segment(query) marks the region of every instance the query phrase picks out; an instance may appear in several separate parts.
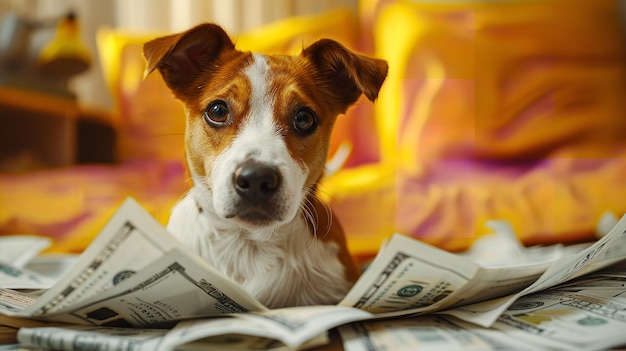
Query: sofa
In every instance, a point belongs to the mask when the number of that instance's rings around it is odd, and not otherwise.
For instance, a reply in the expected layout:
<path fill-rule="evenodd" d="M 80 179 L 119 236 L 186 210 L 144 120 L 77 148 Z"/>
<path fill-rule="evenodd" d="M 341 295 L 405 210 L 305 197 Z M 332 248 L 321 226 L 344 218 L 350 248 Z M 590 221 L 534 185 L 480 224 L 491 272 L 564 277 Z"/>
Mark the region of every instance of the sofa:
<path fill-rule="evenodd" d="M 338 119 L 331 143 L 329 172 L 320 187 L 320 196 L 332 206 L 347 233 L 349 249 L 359 258 L 370 258 L 393 232 L 399 232 L 450 251 L 464 251 L 478 238 L 489 233 L 484 221 L 497 218 L 508 222 L 525 245 L 581 242 L 595 239 L 597 222 L 608 213 L 618 217 L 626 212 L 626 117 L 626 43 L 616 0 L 563 0 L 495 2 L 457 2 L 382 0 L 360 0 L 357 10 L 345 9 L 308 17 L 292 18 L 235 36 L 238 49 L 293 54 L 320 37 L 337 39 L 352 49 L 387 60 L 391 69 L 375 105 L 363 99 Z M 164 224 L 171 207 L 191 185 L 185 166 L 183 142 L 184 113 L 157 73 L 143 78 L 142 42 L 162 33 L 132 33 L 104 28 L 98 33 L 99 52 L 108 87 L 117 104 L 112 120 L 117 136 L 117 162 L 112 165 L 79 165 L 18 175 L 0 175 L 0 234 L 30 233 L 54 238 L 54 252 L 81 252 L 125 197 L 133 196 Z"/>

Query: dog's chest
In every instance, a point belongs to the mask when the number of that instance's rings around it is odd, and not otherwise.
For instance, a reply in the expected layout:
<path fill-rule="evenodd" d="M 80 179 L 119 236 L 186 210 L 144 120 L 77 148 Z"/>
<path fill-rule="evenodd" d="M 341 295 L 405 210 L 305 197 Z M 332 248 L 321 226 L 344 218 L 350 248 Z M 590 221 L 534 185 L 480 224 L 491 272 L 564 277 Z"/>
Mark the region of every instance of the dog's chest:
<path fill-rule="evenodd" d="M 186 245 L 224 274 L 239 283 L 249 292 L 265 305 L 270 308 L 286 306 L 320 304 L 334 304 L 340 301 L 350 288 L 350 284 L 345 280 L 345 270 L 337 255 L 338 249 L 335 243 L 326 243 L 309 235 L 308 228 L 303 220 L 297 220 L 289 224 L 276 233 L 276 240 L 261 242 L 246 239 L 246 233 L 216 227 L 209 216 L 199 214 L 189 196 L 174 208 L 168 229 Z"/>

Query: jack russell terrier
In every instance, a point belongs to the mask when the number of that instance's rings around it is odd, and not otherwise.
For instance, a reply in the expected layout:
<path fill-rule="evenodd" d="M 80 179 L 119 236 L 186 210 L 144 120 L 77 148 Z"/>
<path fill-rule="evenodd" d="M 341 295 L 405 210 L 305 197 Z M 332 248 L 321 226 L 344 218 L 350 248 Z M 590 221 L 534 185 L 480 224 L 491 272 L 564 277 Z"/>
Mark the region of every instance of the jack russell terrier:
<path fill-rule="evenodd" d="M 265 55 L 239 51 L 222 28 L 213 24 L 201 24 L 185 32 L 158 38 L 145 43 L 146 74 L 158 69 L 167 85 L 184 105 L 186 113 L 185 143 L 187 163 L 193 182 L 192 188 L 173 209 L 167 228 L 177 238 L 224 274 L 240 284 L 266 306 L 272 308 L 301 305 L 334 304 L 340 301 L 358 278 L 359 271 L 348 252 L 342 229 L 330 209 L 316 197 L 316 187 L 323 175 L 331 133 L 336 117 L 341 114 L 363 94 L 371 101 L 375 100 L 387 74 L 387 62 L 353 53 L 334 40 L 322 39 L 312 44 L 296 56 Z"/>

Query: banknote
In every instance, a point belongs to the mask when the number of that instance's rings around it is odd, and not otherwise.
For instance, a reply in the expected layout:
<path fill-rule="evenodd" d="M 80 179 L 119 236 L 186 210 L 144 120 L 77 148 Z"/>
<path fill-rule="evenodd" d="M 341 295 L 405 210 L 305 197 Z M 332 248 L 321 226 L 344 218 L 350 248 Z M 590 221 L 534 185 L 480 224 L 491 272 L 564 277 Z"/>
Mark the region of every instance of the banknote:
<path fill-rule="evenodd" d="M 626 290 L 624 286 L 626 274 L 597 275 L 561 286 L 547 290 L 523 296 L 510 305 L 494 324 L 494 328 L 508 332 L 520 339 L 525 339 L 545 347 L 554 347 L 555 342 L 562 350 L 591 350 L 608 349 L 626 345 Z"/>
<path fill-rule="evenodd" d="M 552 263 L 547 268 L 532 284 L 520 291 L 493 301 L 487 301 L 446 311 L 444 312 L 462 319 L 484 326 L 490 326 L 520 297 L 537 292 L 565 283 L 574 279 L 624 261 L 626 254 L 626 215 L 624 215 L 608 233 L 592 245 L 578 253 L 563 256 Z"/>
<path fill-rule="evenodd" d="M 314 345 L 326 340 L 326 331 L 343 324 L 373 318 L 373 315 L 362 310 L 353 308 L 338 306 L 302 306 L 255 312 L 251 313 L 232 315 L 228 318 L 199 319 L 181 322 L 171 332 L 167 334 L 160 346 L 165 350 L 178 349 L 178 345 L 222 334 L 244 334 L 250 336 L 255 336 L 278 341 L 292 350 L 297 348 Z"/>
<path fill-rule="evenodd" d="M 103 293 L 48 315 L 48 319 L 70 323 L 98 325 L 110 327 L 143 327 L 201 316 L 267 310 L 264 306 L 234 282 L 223 276 L 207 263 L 199 258 L 179 249 L 173 249 L 138 273 Z"/>
<path fill-rule="evenodd" d="M 429 315 L 415 318 L 372 321 L 353 323 L 340 327 L 339 331 L 343 341 L 343 350 L 348 351 L 366 351 L 389 350 L 397 351 L 430 350 L 504 350 L 519 351 L 532 349 L 529 344 L 524 345 L 507 337 L 503 332 L 492 330 L 453 320 L 443 316 Z"/>
<path fill-rule="evenodd" d="M 8 263 L 0 262 L 0 288 L 17 289 L 47 289 L 51 287 L 55 284 L 56 280 L 44 275 L 38 273 L 26 268 L 20 268 Z"/>
<path fill-rule="evenodd" d="M 541 329 L 550 330 L 544 322 L 544 314 L 575 307 L 574 316 L 585 314 L 591 318 L 576 317 L 588 326 L 608 315 L 607 326 L 621 325 L 622 311 L 626 310 L 623 299 L 626 266 L 592 276 L 588 274 L 625 259 L 626 255 L 626 216 L 602 239 L 580 252 L 552 260 L 502 267 L 485 267 L 467 258 L 441 250 L 400 234 L 394 234 L 338 306 L 312 306 L 293 309 L 268 310 L 248 292 L 184 247 L 160 224 L 130 198 L 119 209 L 88 248 L 49 289 L 23 291 L 0 287 L 0 313 L 13 317 L 22 317 L 109 328 L 146 328 L 181 321 L 175 329 L 158 339 L 160 349 L 180 349 L 182 342 L 191 348 L 205 347 L 202 340 L 223 335 L 246 334 L 260 339 L 241 339 L 241 345 L 262 345 L 293 348 L 321 339 L 327 330 L 347 323 L 408 315 L 421 315 L 433 312 L 448 314 L 463 319 L 447 325 L 451 317 L 436 317 L 436 327 L 455 331 L 453 337 L 462 337 L 468 321 L 487 328 L 497 321 L 501 333 L 542 343 L 543 339 L 527 331 Z M 25 278 L 28 268 L 0 265 L 1 274 Z M 552 295 L 548 289 L 560 284 L 559 295 Z M 364 324 L 354 330 L 370 333 L 368 325 Z M 567 329 L 564 319 L 553 318 L 549 321 L 560 322 Z M 546 342 L 549 347 L 562 344 Z M 223 345 L 229 340 L 223 339 L 217 345 Z M 481 333 L 478 341 L 488 337 Z M 596 302 L 601 308 L 590 308 Z M 574 280 L 584 275 L 585 281 Z M 267 340 L 279 340 L 279 345 Z M 567 335 L 561 330 L 562 340 Z M 532 305 L 538 301 L 545 305 Z"/>
<path fill-rule="evenodd" d="M 515 267 L 485 268 L 464 257 L 440 250 L 402 235 L 396 234 L 383 249 L 339 305 L 363 309 L 381 316 L 392 316 L 413 313 L 423 313 L 445 309 L 457 305 L 467 304 L 509 294 L 522 289 L 533 283 L 551 263 L 546 262 Z"/>
<path fill-rule="evenodd" d="M 54 286 L 38 295 L 30 294 L 20 291 L 0 288 L 0 312 L 12 316 L 45 318 L 55 316 L 49 320 L 60 320 L 59 314 L 75 323 L 102 325 L 119 323 L 119 326 L 143 325 L 199 315 L 243 312 L 266 309 L 238 285 L 217 272 L 209 265 L 184 247 L 159 223 L 133 200 L 128 198 L 108 222 L 93 242 Z M 123 305 L 129 313 L 134 313 L 135 318 L 122 317 L 114 318 L 119 312 L 112 312 Z M 121 306 L 113 305 L 105 306 L 109 303 L 119 303 Z M 6 269 L 13 274 L 17 271 Z"/>
<path fill-rule="evenodd" d="M 43 316 L 76 304 L 81 301 L 97 295 L 107 290 L 141 270 L 172 249 L 181 247 L 180 243 L 173 238 L 163 227 L 133 200 L 129 199 L 123 203 L 119 209 L 62 280 L 38 299 L 26 312 L 36 316 Z"/>
<path fill-rule="evenodd" d="M 157 350 L 157 346 L 159 342 L 168 331 L 164 329 L 130 329 L 84 326 L 65 326 L 61 327 L 47 327 L 21 328 L 18 333 L 18 338 L 20 349 L 39 349 L 43 348 L 51 350 L 122 350 L 126 351 Z"/>
<path fill-rule="evenodd" d="M 6 263 L 10 263 L 13 267 L 22 268 L 42 251 L 50 246 L 52 242 L 50 238 L 28 235 L 10 235 L 6 236 L 0 236 L 0 261 Z"/>

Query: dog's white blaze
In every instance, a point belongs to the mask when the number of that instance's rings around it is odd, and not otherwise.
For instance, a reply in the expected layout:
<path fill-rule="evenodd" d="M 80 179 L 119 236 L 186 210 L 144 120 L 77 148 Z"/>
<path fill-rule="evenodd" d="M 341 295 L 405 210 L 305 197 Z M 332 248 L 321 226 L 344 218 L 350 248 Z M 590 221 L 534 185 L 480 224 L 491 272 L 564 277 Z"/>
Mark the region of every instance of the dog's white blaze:
<path fill-rule="evenodd" d="M 258 240 L 270 240 L 278 227 L 292 220 L 297 213 L 303 198 L 303 189 L 307 174 L 290 155 L 279 125 L 275 122 L 274 109 L 275 98 L 271 95 L 269 87 L 273 78 L 266 59 L 263 55 L 253 54 L 254 61 L 243 71 L 249 81 L 251 88 L 249 100 L 249 115 L 242 118 L 244 122 L 231 145 L 216 158 L 211 175 L 211 180 L 213 192 L 213 204 L 217 213 L 225 217 L 234 212 L 238 199 L 238 195 L 232 185 L 232 175 L 240 164 L 250 159 L 275 167 L 281 172 L 283 181 L 279 192 L 276 196 L 281 207 L 282 220 L 270 226 L 252 231 Z"/>
<path fill-rule="evenodd" d="M 269 86 L 271 82 L 271 73 L 265 57 L 259 54 L 253 54 L 254 60 L 252 64 L 246 68 L 245 73 L 251 85 L 251 94 L 249 102 L 249 106 L 250 114 L 247 119 L 240 138 L 251 139 L 255 141 L 267 138 L 271 140 L 280 138 L 278 132 L 278 128 L 275 123 L 273 117 L 274 97 L 269 94 Z"/>

